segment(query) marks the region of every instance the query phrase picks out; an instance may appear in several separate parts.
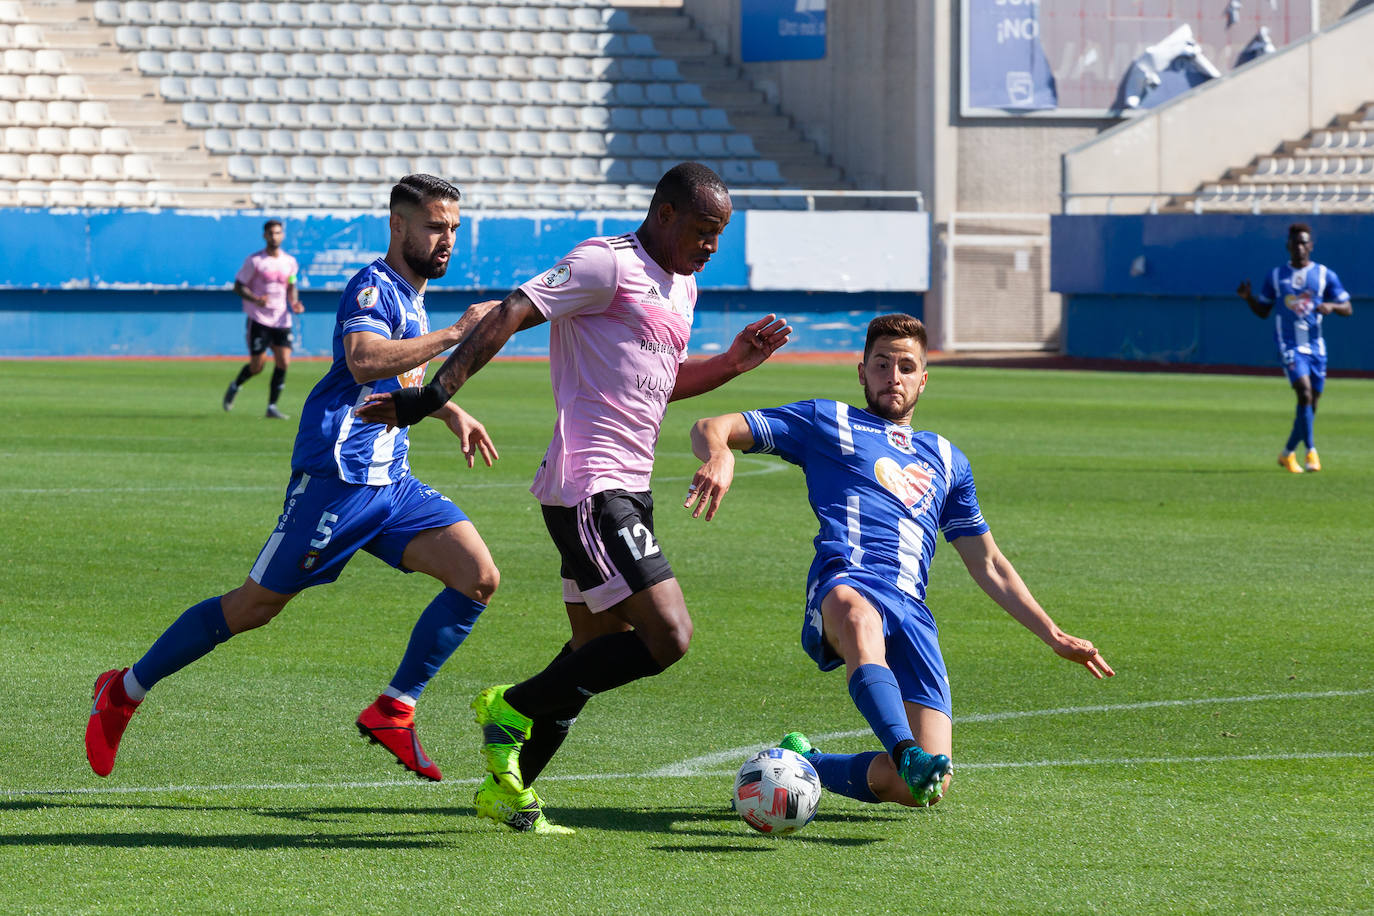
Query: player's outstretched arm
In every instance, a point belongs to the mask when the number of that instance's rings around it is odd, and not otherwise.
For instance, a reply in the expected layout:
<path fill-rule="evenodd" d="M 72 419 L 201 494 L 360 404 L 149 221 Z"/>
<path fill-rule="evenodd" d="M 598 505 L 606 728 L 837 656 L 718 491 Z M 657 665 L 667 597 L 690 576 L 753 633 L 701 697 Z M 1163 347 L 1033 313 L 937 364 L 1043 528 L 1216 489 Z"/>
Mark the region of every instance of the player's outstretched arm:
<path fill-rule="evenodd" d="M 670 400 L 678 400 L 698 395 L 714 389 L 735 377 L 760 365 L 788 341 L 792 328 L 783 320 L 771 314 L 748 325 L 738 334 L 727 351 L 709 359 L 689 361 L 681 364 Z"/>
<path fill-rule="evenodd" d="M 469 468 L 475 467 L 475 457 L 480 453 L 486 465 L 490 468 L 499 455 L 492 440 L 482 424 L 451 400 L 431 416 L 443 420 L 458 439 Z"/>
<path fill-rule="evenodd" d="M 984 592 L 1015 619 L 1040 638 L 1061 657 L 1082 665 L 1097 678 L 1114 676 L 1113 670 L 1090 641 L 1064 633 L 1036 601 L 1010 562 L 1000 551 L 989 532 L 980 535 L 958 537 L 951 542 L 960 555 L 971 576 Z"/>
<path fill-rule="evenodd" d="M 452 325 L 414 338 L 391 339 L 369 331 L 359 331 L 345 335 L 343 342 L 346 362 L 356 382 L 362 384 L 403 374 L 421 365 L 458 344 L 469 330 L 499 302 L 493 300 L 471 305 L 460 319 Z"/>
<path fill-rule="evenodd" d="M 700 420 L 693 425 L 690 433 L 693 452 L 703 463 L 694 475 L 687 491 L 683 507 L 691 509 L 693 518 L 700 517 L 704 509 L 707 522 L 713 519 L 732 483 L 735 460 L 732 450 L 745 450 L 753 446 L 755 440 L 743 414 L 734 413 Z"/>
<path fill-rule="evenodd" d="M 386 423 L 390 426 L 409 426 L 439 410 L 465 382 L 492 358 L 512 335 L 518 331 L 542 323 L 545 319 L 525 293 L 517 289 L 483 315 L 470 332 L 466 333 L 428 385 L 421 388 L 404 388 L 397 391 L 370 395 L 355 411 L 355 415 L 368 422 Z"/>

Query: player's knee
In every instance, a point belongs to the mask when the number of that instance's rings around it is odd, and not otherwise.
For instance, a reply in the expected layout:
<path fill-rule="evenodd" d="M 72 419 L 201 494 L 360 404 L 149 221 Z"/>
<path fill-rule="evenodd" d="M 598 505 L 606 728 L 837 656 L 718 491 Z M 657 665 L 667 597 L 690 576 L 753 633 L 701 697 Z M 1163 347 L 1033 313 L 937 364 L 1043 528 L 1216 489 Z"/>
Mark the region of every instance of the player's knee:
<path fill-rule="evenodd" d="M 663 627 L 650 635 L 646 642 L 656 662 L 665 669 L 683 658 L 687 653 L 693 633 L 693 625 L 689 616 L 685 615 L 665 622 Z"/>
<path fill-rule="evenodd" d="M 467 592 L 471 598 L 483 604 L 490 603 L 492 597 L 500 584 L 500 571 L 494 563 L 487 563 L 478 569 L 475 578 Z"/>

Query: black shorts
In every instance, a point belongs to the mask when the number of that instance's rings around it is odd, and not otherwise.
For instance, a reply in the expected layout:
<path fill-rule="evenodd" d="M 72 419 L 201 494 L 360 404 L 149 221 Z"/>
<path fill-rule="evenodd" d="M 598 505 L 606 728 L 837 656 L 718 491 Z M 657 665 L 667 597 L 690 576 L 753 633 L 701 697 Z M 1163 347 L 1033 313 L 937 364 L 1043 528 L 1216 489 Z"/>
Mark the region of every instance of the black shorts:
<path fill-rule="evenodd" d="M 274 349 L 290 349 L 292 345 L 292 331 L 290 327 L 280 328 L 266 326 L 250 318 L 247 322 L 247 342 L 250 355 L 262 354 L 270 347 Z"/>
<path fill-rule="evenodd" d="M 594 494 L 575 507 L 542 506 L 545 523 L 560 554 L 565 602 L 587 604 L 592 612 L 600 612 L 653 585 L 674 577 L 653 530 L 653 501 L 650 493 L 632 493 L 619 488 Z"/>

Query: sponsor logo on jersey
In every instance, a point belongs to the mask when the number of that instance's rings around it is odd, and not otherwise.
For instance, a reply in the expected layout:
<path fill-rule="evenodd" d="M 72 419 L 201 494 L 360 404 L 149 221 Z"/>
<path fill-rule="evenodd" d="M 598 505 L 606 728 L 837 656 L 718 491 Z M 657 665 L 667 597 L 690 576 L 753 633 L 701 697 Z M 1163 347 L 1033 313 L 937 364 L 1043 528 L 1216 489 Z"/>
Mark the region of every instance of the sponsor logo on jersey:
<path fill-rule="evenodd" d="M 571 266 L 565 263 L 560 263 L 556 267 L 549 271 L 542 277 L 540 282 L 547 288 L 552 289 L 563 285 L 571 279 Z"/>
<path fill-rule="evenodd" d="M 1314 304 L 1315 298 L 1310 290 L 1305 289 L 1287 296 L 1283 299 L 1285 306 L 1297 315 L 1304 316 L 1310 314 L 1315 308 Z"/>
<path fill-rule="evenodd" d="M 379 292 L 376 286 L 364 288 L 357 296 L 356 300 L 359 308 L 365 309 L 372 308 L 378 302 Z"/>
<path fill-rule="evenodd" d="M 876 461 L 874 467 L 875 479 L 913 511 L 913 515 L 919 515 L 930 506 L 934 495 L 932 485 L 934 470 L 926 463 L 910 463 L 903 467 L 890 457 L 884 456 Z"/>

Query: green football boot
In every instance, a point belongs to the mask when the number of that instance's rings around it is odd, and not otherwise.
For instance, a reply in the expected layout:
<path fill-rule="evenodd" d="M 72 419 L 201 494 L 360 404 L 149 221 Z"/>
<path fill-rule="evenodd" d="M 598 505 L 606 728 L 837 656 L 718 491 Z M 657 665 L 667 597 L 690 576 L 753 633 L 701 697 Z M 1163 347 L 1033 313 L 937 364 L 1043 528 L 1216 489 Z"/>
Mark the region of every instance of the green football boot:
<path fill-rule="evenodd" d="M 483 729 L 483 743 L 481 749 L 485 762 L 485 768 L 505 791 L 513 795 L 521 792 L 524 788 L 518 760 L 521 746 L 529 737 L 532 719 L 513 709 L 504 699 L 505 692 L 511 685 L 501 685 L 487 688 L 479 693 L 470 704 L 475 714 L 475 720 Z"/>
<path fill-rule="evenodd" d="M 944 754 L 930 755 L 918 746 L 910 746 L 903 753 L 899 773 L 908 786 L 915 801 L 922 806 L 929 806 L 939 801 L 944 795 L 944 778 L 953 772 L 950 758 Z"/>
<path fill-rule="evenodd" d="M 551 823 L 544 814 L 542 800 L 533 789 L 524 789 L 516 793 L 511 793 L 502 788 L 492 775 L 488 774 L 474 794 L 474 803 L 478 816 L 510 828 L 518 832 L 552 836 L 574 835 L 575 830 Z"/>
<path fill-rule="evenodd" d="M 788 732 L 779 743 L 777 747 L 793 751 L 809 759 L 813 754 L 822 753 L 810 743 L 805 734 L 798 732 Z"/>

